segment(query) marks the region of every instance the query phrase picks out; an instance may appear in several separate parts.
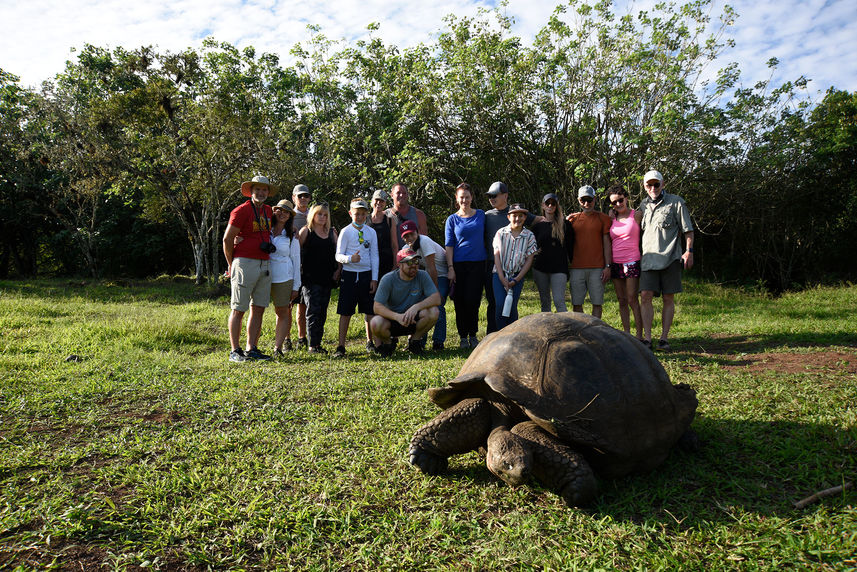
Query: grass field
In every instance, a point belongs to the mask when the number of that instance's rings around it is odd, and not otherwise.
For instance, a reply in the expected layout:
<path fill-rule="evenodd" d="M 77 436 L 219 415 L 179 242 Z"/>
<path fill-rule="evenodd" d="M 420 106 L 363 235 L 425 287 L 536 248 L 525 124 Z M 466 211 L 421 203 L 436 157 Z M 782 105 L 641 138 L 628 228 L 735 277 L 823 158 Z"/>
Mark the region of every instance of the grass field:
<path fill-rule="evenodd" d="M 347 361 L 295 352 L 279 363 L 227 363 L 227 296 L 177 281 L 124 283 L 48 280 L 0 283 L 0 569 L 416 569 L 852 569 L 857 567 L 857 496 L 852 488 L 797 510 L 792 503 L 817 491 L 857 480 L 857 286 L 813 289 L 776 298 L 691 280 L 679 299 L 671 354 L 658 354 L 674 382 L 687 382 L 697 390 L 700 404 L 694 425 L 704 444 L 698 453 L 675 453 L 654 473 L 603 482 L 597 502 L 584 510 L 568 509 L 557 496 L 535 485 L 512 489 L 492 476 L 476 453 L 452 458 L 448 474 L 428 478 L 408 465 L 405 450 L 413 431 L 437 413 L 424 391 L 455 376 L 467 355 L 456 349 L 414 358 L 400 351 L 388 361 L 364 354 L 360 320 L 353 320 Z M 537 310 L 537 298 L 530 281 L 520 307 L 522 316 Z M 270 349 L 274 316 L 266 315 L 262 349 Z M 330 314 L 325 345 L 334 346 L 336 315 Z M 618 326 L 617 305 L 605 305 L 605 321 Z M 450 345 L 458 347 L 450 304 Z"/>

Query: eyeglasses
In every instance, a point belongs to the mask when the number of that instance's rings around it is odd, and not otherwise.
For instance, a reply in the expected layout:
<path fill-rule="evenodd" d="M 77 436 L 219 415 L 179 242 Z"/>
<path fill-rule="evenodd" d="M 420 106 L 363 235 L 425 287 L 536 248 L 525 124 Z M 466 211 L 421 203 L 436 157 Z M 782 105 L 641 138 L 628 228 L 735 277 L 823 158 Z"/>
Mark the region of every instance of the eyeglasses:
<path fill-rule="evenodd" d="M 580 197 L 579 200 L 580 202 L 585 203 L 593 202 L 595 198 L 591 197 L 585 196 L 584 197 Z"/>
<path fill-rule="evenodd" d="M 658 181 L 654 181 L 652 182 L 646 182 L 646 186 L 648 186 L 656 189 L 660 187 L 661 185 L 662 184 Z"/>
<path fill-rule="evenodd" d="M 621 197 L 613 201 L 611 201 L 611 205 L 616 206 L 623 204 L 625 202 L 625 198 L 623 197 Z"/>

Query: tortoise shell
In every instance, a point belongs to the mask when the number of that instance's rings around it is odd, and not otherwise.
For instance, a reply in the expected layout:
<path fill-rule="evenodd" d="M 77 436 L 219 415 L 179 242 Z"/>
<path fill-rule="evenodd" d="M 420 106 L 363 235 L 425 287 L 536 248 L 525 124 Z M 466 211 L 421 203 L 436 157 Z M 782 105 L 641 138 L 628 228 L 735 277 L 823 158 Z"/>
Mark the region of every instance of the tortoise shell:
<path fill-rule="evenodd" d="M 445 387 L 429 389 L 430 399 L 444 409 L 467 397 L 497 394 L 520 409 L 520 413 L 583 454 L 597 472 L 607 477 L 617 477 L 633 472 L 648 471 L 661 463 L 682 435 L 688 430 L 697 406 L 696 392 L 686 384 L 673 385 L 663 367 L 650 350 L 629 334 L 616 330 L 597 318 L 579 313 L 541 313 L 527 316 L 484 338 L 464 364 L 458 376 Z"/>

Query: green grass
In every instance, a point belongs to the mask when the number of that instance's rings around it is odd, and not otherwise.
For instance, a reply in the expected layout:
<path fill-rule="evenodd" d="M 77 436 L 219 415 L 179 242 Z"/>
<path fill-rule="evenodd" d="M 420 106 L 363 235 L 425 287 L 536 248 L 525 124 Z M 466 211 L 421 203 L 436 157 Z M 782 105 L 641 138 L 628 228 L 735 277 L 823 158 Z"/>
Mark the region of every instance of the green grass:
<path fill-rule="evenodd" d="M 362 319 L 352 320 L 347 361 L 296 352 L 280 363 L 227 363 L 227 296 L 184 283 L 88 283 L 59 281 L 0 282 L 0 568 L 309 569 L 676 569 L 845 569 L 857 567 L 857 513 L 853 489 L 797 511 L 791 502 L 857 477 L 857 333 L 857 287 L 819 288 L 776 298 L 691 280 L 681 296 L 673 330 L 674 352 L 660 356 L 674 382 L 690 382 L 701 401 L 694 425 L 704 442 L 699 453 L 675 453 L 654 473 L 603 482 L 597 502 L 584 510 L 567 509 L 557 496 L 534 485 L 512 489 L 490 475 L 476 452 L 451 459 L 449 473 L 429 478 L 407 465 L 406 448 L 413 431 L 437 413 L 424 391 L 455 376 L 467 356 L 455 349 L 414 359 L 399 351 L 391 361 L 368 357 L 362 349 Z M 538 302 L 530 281 L 520 305 L 521 315 L 536 311 Z M 336 320 L 332 303 L 324 345 L 335 346 Z M 620 323 L 610 290 L 604 316 L 614 326 Z M 262 332 L 268 348 L 274 328 L 270 312 Z M 759 369 L 759 354 L 785 365 Z M 448 345 L 457 346 L 451 303 Z"/>

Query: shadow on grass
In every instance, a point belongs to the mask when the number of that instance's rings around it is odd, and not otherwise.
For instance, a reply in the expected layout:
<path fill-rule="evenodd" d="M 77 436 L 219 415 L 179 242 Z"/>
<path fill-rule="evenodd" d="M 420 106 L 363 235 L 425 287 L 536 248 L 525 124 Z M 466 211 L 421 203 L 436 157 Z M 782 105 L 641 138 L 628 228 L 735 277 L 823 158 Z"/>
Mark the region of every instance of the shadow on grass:
<path fill-rule="evenodd" d="M 617 520 L 654 521 L 684 529 L 697 526 L 702 522 L 737 521 L 743 512 L 766 516 L 792 517 L 800 513 L 791 504 L 820 490 L 839 485 L 857 476 L 857 428 L 843 430 L 827 425 L 781 421 L 769 422 L 699 417 L 693 425 L 703 443 L 700 450 L 692 453 L 675 450 L 663 465 L 648 474 L 601 482 L 601 496 L 591 509 L 598 515 L 608 515 Z M 853 504 L 855 496 L 853 490 L 844 493 L 844 498 Z M 838 504 L 837 496 L 822 502 Z"/>
<path fill-rule="evenodd" d="M 207 299 L 222 299 L 228 304 L 229 286 L 225 282 L 197 285 L 188 277 L 166 277 L 156 279 L 146 280 L 115 279 L 111 280 L 72 279 L 0 280 L 0 293 L 14 293 L 29 297 L 37 297 L 55 300 L 60 299 L 86 298 L 107 303 L 114 302 L 147 301 L 168 304 L 180 304 L 196 302 Z"/>

